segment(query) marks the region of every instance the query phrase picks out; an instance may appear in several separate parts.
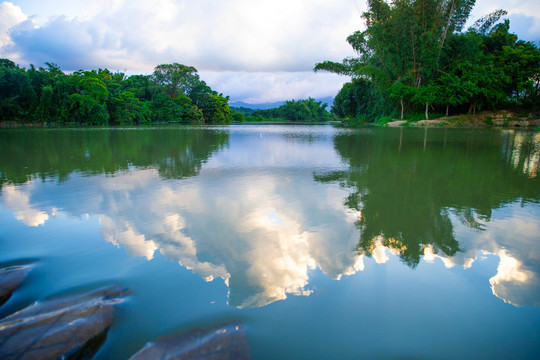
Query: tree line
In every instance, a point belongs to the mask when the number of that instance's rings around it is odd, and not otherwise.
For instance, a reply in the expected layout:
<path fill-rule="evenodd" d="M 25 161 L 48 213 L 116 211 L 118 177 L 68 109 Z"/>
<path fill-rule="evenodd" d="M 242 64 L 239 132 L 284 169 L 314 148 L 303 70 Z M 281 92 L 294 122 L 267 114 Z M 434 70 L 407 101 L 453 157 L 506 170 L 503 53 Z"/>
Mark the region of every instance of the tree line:
<path fill-rule="evenodd" d="M 334 118 L 327 109 L 328 104 L 321 101 L 317 101 L 312 98 L 298 100 L 290 100 L 277 107 L 266 109 L 254 109 L 243 107 L 231 107 L 233 114 L 233 120 L 237 122 L 259 122 L 263 121 L 298 122 L 322 122 L 330 120 Z"/>
<path fill-rule="evenodd" d="M 231 121 L 231 111 L 228 105 L 228 98 L 211 89 L 199 76 L 195 68 L 177 63 L 157 65 L 152 75 L 138 75 L 128 76 L 120 72 L 113 73 L 107 69 L 86 71 L 80 70 L 67 75 L 54 63 L 45 63 L 46 67 L 37 68 L 31 64 L 29 68 L 20 67 L 8 59 L 0 59 L 0 121 L 9 121 L 43 123 L 56 123 L 86 125 L 134 125 L 154 123 L 189 123 L 193 124 L 226 123 Z"/>
<path fill-rule="evenodd" d="M 281 119 L 293 122 L 322 122 L 330 119 L 330 113 L 326 110 L 327 104 L 309 97 L 307 100 L 291 100 L 287 101 L 282 105 L 276 108 L 255 110 L 252 114 L 252 116 L 273 119 Z"/>
<path fill-rule="evenodd" d="M 534 43 L 521 40 L 514 34 L 509 32 L 510 25 L 509 20 L 500 21 L 507 11 L 497 10 L 479 19 L 465 31 L 465 25 L 475 4 L 475 0 L 396 0 L 389 2 L 382 0 L 368 0 L 368 10 L 363 15 L 366 25 L 365 31 L 357 31 L 346 39 L 358 56 L 346 58 L 341 62 L 326 61 L 315 65 L 314 71 L 327 71 L 352 77 L 352 81 L 345 84 L 335 98 L 332 111 L 337 116 L 373 121 L 380 117 L 387 116 L 404 118 L 408 114 L 423 112 L 428 120 L 430 111 L 448 114 L 453 113 L 475 113 L 480 110 L 492 110 L 504 108 L 537 108 L 540 101 L 540 50 Z"/>

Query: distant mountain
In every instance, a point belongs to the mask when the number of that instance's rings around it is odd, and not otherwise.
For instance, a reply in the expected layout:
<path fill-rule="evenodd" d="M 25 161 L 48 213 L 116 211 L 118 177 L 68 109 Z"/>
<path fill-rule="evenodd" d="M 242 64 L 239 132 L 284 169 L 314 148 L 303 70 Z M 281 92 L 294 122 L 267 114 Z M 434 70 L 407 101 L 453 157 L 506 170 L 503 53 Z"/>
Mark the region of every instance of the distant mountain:
<path fill-rule="evenodd" d="M 255 110 L 262 110 L 267 109 L 276 108 L 284 104 L 286 101 L 268 103 L 264 103 L 252 104 L 239 101 L 229 102 L 229 107 L 243 108 L 247 108 Z M 329 111 L 333 102 L 334 97 L 327 97 L 325 98 L 314 99 L 317 101 L 321 101 L 328 104 L 327 110 Z M 297 100 L 302 100 L 300 99 L 294 99 Z"/>

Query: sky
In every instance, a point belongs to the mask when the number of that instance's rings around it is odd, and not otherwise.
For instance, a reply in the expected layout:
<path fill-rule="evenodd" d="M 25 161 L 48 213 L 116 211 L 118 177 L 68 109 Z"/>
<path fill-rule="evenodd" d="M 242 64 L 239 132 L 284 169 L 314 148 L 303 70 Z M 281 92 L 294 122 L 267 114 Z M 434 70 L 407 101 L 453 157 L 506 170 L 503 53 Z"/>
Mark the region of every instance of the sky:
<path fill-rule="evenodd" d="M 294 99 L 334 97 L 349 78 L 327 73 L 313 73 L 315 63 L 327 60 L 340 61 L 345 57 L 354 56 L 353 50 L 346 42 L 346 37 L 355 31 L 363 29 L 364 25 L 360 15 L 366 8 L 366 0 L 160 0 L 153 1 L 132 0 L 15 0 L 0 2 L 0 57 L 11 59 L 21 66 L 35 65 L 39 67 L 48 62 L 58 64 L 64 72 L 104 68 L 129 74 L 151 74 L 155 65 L 176 62 L 196 67 L 200 75 L 213 89 L 230 97 L 230 102 L 239 101 L 254 104 L 261 104 Z M 496 9 L 506 9 L 511 23 L 511 30 L 524 40 L 539 42 L 540 38 L 540 2 L 536 0 L 478 0 L 471 16 L 472 21 Z"/>

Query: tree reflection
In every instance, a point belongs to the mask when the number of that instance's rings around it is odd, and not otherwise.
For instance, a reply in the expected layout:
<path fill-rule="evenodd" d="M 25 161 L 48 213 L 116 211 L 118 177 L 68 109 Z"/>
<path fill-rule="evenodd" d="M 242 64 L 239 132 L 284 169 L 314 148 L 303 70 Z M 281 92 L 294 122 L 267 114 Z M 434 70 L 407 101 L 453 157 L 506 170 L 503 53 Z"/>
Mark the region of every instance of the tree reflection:
<path fill-rule="evenodd" d="M 422 131 L 400 128 L 382 132 L 367 130 L 350 133 L 338 133 L 334 139 L 334 147 L 350 168 L 346 171 L 315 174 L 316 180 L 323 182 L 338 182 L 344 187 L 352 189 L 351 193 L 344 201 L 346 206 L 361 212 L 357 225 L 361 232 L 357 250 L 362 255 L 372 256 L 379 242 L 393 252 L 398 253 L 402 260 L 411 267 L 416 267 L 426 249 L 450 257 L 463 250 L 454 234 L 453 216 L 469 227 L 480 231 L 484 229 L 483 222 L 489 222 L 493 210 L 513 201 L 537 202 L 540 197 L 540 184 L 536 175 L 540 143 L 538 135 L 533 132 L 494 131 L 490 132 L 453 129 L 426 129 Z"/>
<path fill-rule="evenodd" d="M 130 166 L 142 168 L 156 168 L 162 178 L 177 179 L 197 175 L 202 165 L 213 152 L 227 145 L 229 136 L 227 131 L 211 131 L 200 128 L 155 128 L 153 129 L 62 129 L 38 130 L 20 129 L 0 131 L 0 170 L 0 186 L 6 183 L 22 184 L 34 178 L 57 178 L 60 182 L 65 181 L 72 172 L 80 172 L 86 175 L 111 174 L 128 170 Z"/>

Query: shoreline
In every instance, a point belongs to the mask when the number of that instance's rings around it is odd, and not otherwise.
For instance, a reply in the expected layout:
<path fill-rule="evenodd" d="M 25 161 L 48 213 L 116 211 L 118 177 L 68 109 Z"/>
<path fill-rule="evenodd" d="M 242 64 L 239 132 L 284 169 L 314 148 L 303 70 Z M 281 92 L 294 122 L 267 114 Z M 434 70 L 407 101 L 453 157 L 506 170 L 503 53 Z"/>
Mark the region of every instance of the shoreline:
<path fill-rule="evenodd" d="M 473 115 L 464 114 L 460 115 L 446 116 L 429 120 L 421 120 L 415 121 L 394 119 L 387 123 L 364 123 L 363 126 L 393 127 L 442 127 L 465 128 L 499 128 L 532 129 L 540 130 L 540 119 L 537 113 L 530 113 L 525 116 L 520 116 L 511 111 L 505 110 L 488 112 L 488 111 Z M 24 123 L 13 121 L 0 121 L 0 129 L 27 128 L 27 129 L 42 128 L 71 128 L 75 129 L 94 128 L 137 128 L 179 126 L 205 126 L 254 125 L 325 125 L 344 126 L 343 122 L 339 121 L 313 122 L 290 122 L 282 121 L 277 121 L 233 122 L 225 124 L 205 124 L 173 123 L 153 123 L 149 124 L 124 126 L 120 125 L 89 125 L 57 123 L 53 122 L 45 123 L 38 122 Z"/>
<path fill-rule="evenodd" d="M 392 127 L 404 126 L 419 127 L 443 127 L 478 128 L 482 127 L 487 128 L 519 128 L 532 129 L 540 127 L 540 120 L 536 114 L 530 113 L 525 116 L 520 116 L 513 112 L 505 110 L 500 111 L 484 112 L 473 115 L 461 115 L 447 116 L 430 120 L 409 121 L 407 120 L 394 120 L 382 126 Z"/>

